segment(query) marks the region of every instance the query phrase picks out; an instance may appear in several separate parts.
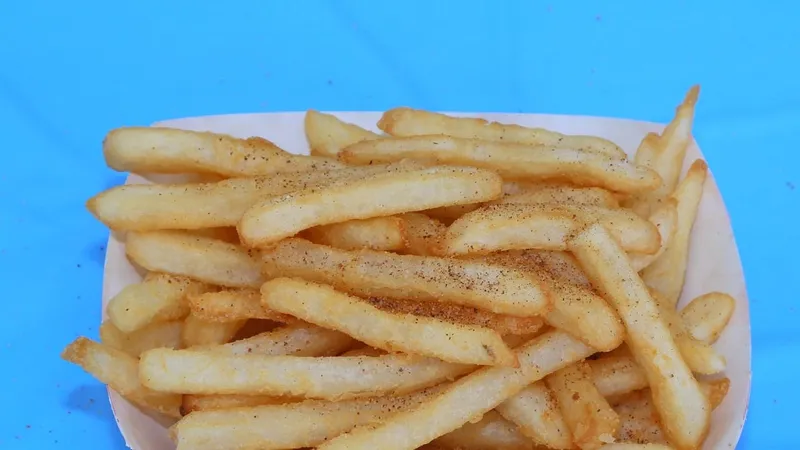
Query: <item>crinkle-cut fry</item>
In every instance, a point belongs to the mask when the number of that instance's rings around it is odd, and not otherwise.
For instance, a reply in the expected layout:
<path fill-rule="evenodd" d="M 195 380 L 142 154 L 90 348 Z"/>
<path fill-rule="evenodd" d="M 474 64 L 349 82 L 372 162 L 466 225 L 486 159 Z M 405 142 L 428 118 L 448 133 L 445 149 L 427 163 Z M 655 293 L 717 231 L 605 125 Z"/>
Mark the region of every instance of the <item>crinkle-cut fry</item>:
<path fill-rule="evenodd" d="M 404 226 L 406 241 L 406 247 L 399 252 L 402 253 L 423 256 L 434 256 L 433 249 L 437 245 L 439 240 L 444 234 L 447 228 L 443 223 L 425 214 L 419 213 L 407 213 L 400 216 L 404 222 Z"/>
<path fill-rule="evenodd" d="M 672 196 L 677 202 L 678 221 L 674 235 L 669 245 L 662 255 L 641 272 L 642 278 L 647 286 L 656 291 L 661 295 L 670 307 L 675 308 L 682 292 L 688 262 L 690 237 L 702 196 L 708 168 L 705 162 L 701 160 L 696 160 L 689 169 L 686 176 L 678 186 Z"/>
<path fill-rule="evenodd" d="M 588 227 L 570 241 L 570 248 L 599 292 L 616 308 L 626 327 L 627 334 L 626 342 L 647 376 L 648 382 L 654 394 L 654 403 L 664 423 L 664 428 L 672 443 L 682 449 L 699 449 L 708 433 L 711 408 L 673 339 L 668 326 L 660 316 L 659 307 L 642 280 L 630 265 L 628 257 L 610 233 L 602 225 L 596 224 Z"/>
<path fill-rule="evenodd" d="M 277 404 L 213 411 L 196 412 L 184 418 L 174 426 L 172 431 L 175 436 L 178 450 L 209 450 L 221 448 L 273 450 L 292 448 L 314 447 L 356 426 L 384 420 L 394 413 L 414 406 L 438 393 L 442 389 L 438 387 L 400 396 L 382 396 L 340 401 L 308 400 L 296 403 Z"/>
<path fill-rule="evenodd" d="M 541 380 L 532 384 L 519 393 L 499 405 L 496 409 L 505 419 L 517 425 L 521 433 L 539 445 L 554 449 L 570 450 L 574 448 L 574 442 L 570 431 L 562 415 L 555 397 L 545 383 Z"/>
<path fill-rule="evenodd" d="M 356 219 L 364 219 L 422 210 L 444 206 L 482 202 L 496 199 L 501 195 L 502 179 L 495 173 L 487 170 L 464 167 L 440 166 L 426 169 L 404 172 L 379 174 L 356 181 L 335 182 L 323 187 L 303 190 L 266 200 L 255 205 L 246 211 L 237 227 L 242 241 L 250 247 L 264 247 L 312 227 Z"/>
<path fill-rule="evenodd" d="M 457 205 L 440 207 L 421 211 L 426 215 L 432 218 L 440 221 L 446 224 L 449 224 L 456 220 L 465 214 L 478 209 L 482 204 L 474 203 L 476 204 Z"/>
<path fill-rule="evenodd" d="M 513 203 L 534 204 L 564 204 L 598 206 L 608 208 L 619 208 L 619 203 L 613 193 L 605 189 L 594 187 L 580 187 L 567 184 L 545 183 L 531 183 L 526 186 L 522 192 L 506 195 L 495 202 L 499 204 Z"/>
<path fill-rule="evenodd" d="M 380 134 L 374 133 L 354 124 L 345 122 L 333 115 L 311 109 L 306 112 L 304 123 L 305 134 L 310 148 L 311 155 L 335 158 L 342 149 L 357 142 L 381 138 Z"/>
<path fill-rule="evenodd" d="M 186 416 L 192 412 L 220 410 L 289 403 L 301 401 L 295 398 L 254 395 L 193 395 L 183 395 L 183 398 L 180 411 L 182 416 Z"/>
<path fill-rule="evenodd" d="M 603 356 L 594 360 L 587 361 L 591 369 L 592 375 L 592 379 L 599 392 L 606 398 L 623 395 L 644 388 L 648 387 L 648 382 L 645 374 L 641 368 L 632 356 L 618 355 L 620 356 Z"/>
<path fill-rule="evenodd" d="M 230 342 L 236 334 L 245 324 L 247 320 L 237 320 L 228 322 L 208 321 L 200 318 L 191 313 L 185 320 L 181 337 L 183 347 L 203 346 L 214 345 L 221 345 Z"/>
<path fill-rule="evenodd" d="M 358 180 L 377 174 L 421 169 L 427 166 L 419 161 L 401 161 L 394 164 L 357 167 L 277 174 L 267 176 L 226 179 L 218 182 L 171 184 L 138 184 L 118 186 L 102 192 L 86 202 L 87 209 L 99 220 L 114 230 L 147 231 L 169 229 L 182 229 L 191 230 L 218 227 L 235 227 L 247 209 L 262 200 L 300 190 L 324 185 L 343 180 Z M 234 231 L 237 244 L 239 239 L 238 232 Z"/>
<path fill-rule="evenodd" d="M 328 158 L 294 155 L 281 149 L 271 142 L 261 137 L 237 138 L 229 135 L 159 127 L 125 127 L 115 129 L 108 133 L 103 142 L 103 150 L 107 165 L 115 171 L 145 173 L 168 173 L 173 174 L 197 172 L 208 172 L 233 177 L 253 176 L 282 172 L 298 172 L 342 167 L 341 163 Z"/>
<path fill-rule="evenodd" d="M 235 288 L 247 287 L 258 288 L 263 282 L 258 262 L 247 250 L 237 245 L 213 239 L 192 235 L 186 232 L 170 231 L 154 231 L 152 232 L 129 232 L 126 238 L 126 254 L 135 263 L 148 270 L 185 276 L 206 283 Z"/>
<path fill-rule="evenodd" d="M 242 288 L 240 289 L 232 289 L 210 292 L 187 296 L 187 302 L 194 316 L 208 322 L 229 322 L 248 319 L 264 319 L 286 324 L 296 322 L 297 318 L 277 312 L 263 306 L 258 289 Z"/>
<path fill-rule="evenodd" d="M 406 237 L 405 222 L 400 217 L 389 216 L 387 217 L 377 217 L 359 220 L 354 220 L 315 227 L 307 230 L 303 234 L 313 242 L 348 250 L 369 249 L 381 251 L 396 251 L 404 249 L 407 241 Z"/>
<path fill-rule="evenodd" d="M 661 256 L 669 246 L 675 234 L 677 226 L 678 220 L 677 202 L 673 199 L 668 199 L 656 209 L 652 213 L 648 219 L 657 229 L 660 237 L 660 248 L 654 254 L 630 253 L 629 255 L 631 265 L 635 271 L 640 272 L 651 264 Z"/>
<path fill-rule="evenodd" d="M 339 332 L 299 322 L 292 325 L 288 325 L 247 338 L 220 345 L 203 346 L 193 348 L 193 350 L 205 350 L 230 355 L 239 355 L 256 354 L 277 356 L 281 355 L 304 356 L 334 356 L 352 347 L 357 342 L 350 337 Z"/>
<path fill-rule="evenodd" d="M 559 370 L 547 376 L 544 381 L 554 395 L 565 422 L 571 431 L 575 445 L 584 450 L 595 450 L 601 448 L 603 444 L 613 442 L 619 428 L 620 422 L 616 413 L 598 390 L 592 380 L 591 367 L 583 361 Z"/>
<path fill-rule="evenodd" d="M 181 402 L 180 395 L 168 394 L 152 391 L 141 384 L 138 375 L 138 367 L 139 363 L 136 358 L 122 351 L 100 343 L 95 342 L 85 337 L 79 337 L 65 348 L 61 355 L 62 359 L 80 366 L 84 370 L 131 402 L 143 408 L 163 414 L 170 417 L 180 417 L 179 409 Z"/>
<path fill-rule="evenodd" d="M 330 284 L 338 290 L 363 297 L 379 297 L 429 301 L 444 301 L 484 309 L 491 312 L 526 317 L 535 316 L 547 311 L 550 306 L 550 292 L 528 273 L 501 266 L 476 261 L 458 260 L 426 256 L 404 255 L 366 250 L 348 251 L 310 243 L 301 239 L 287 239 L 262 252 L 262 268 L 267 279 L 282 277 L 297 277 L 319 283 Z"/>
<path fill-rule="evenodd" d="M 261 288 L 262 302 L 270 308 L 320 326 L 345 333 L 366 344 L 392 352 L 398 352 L 435 357 L 450 362 L 466 364 L 515 366 L 517 362 L 513 352 L 503 341 L 499 333 L 487 328 L 470 325 L 450 323 L 434 318 L 389 312 L 378 309 L 365 300 L 334 290 L 331 286 L 290 278 L 278 278 L 267 282 Z"/>
<path fill-rule="evenodd" d="M 161 273 L 149 272 L 141 282 L 128 285 L 110 299 L 106 309 L 110 321 L 121 331 L 125 333 L 131 333 L 146 326 L 150 323 L 177 320 L 186 317 L 190 310 L 185 300 L 186 296 L 210 291 L 211 286 L 191 279 L 187 277 Z"/>
<path fill-rule="evenodd" d="M 184 321 L 180 320 L 165 322 L 155 322 L 130 333 L 121 332 L 111 321 L 104 322 L 101 326 L 99 332 L 102 343 L 123 351 L 137 358 L 143 352 L 155 348 L 182 348 L 182 333 Z"/>
<path fill-rule="evenodd" d="M 273 356 L 255 354 L 232 355 L 211 351 L 154 349 L 142 354 L 140 362 L 140 378 L 143 384 L 158 391 L 192 394 L 232 394 L 286 396 L 300 396 L 335 400 L 350 397 L 381 395 L 389 393 L 401 394 L 432 386 L 448 379 L 452 379 L 474 370 L 475 366 L 449 363 L 436 359 L 400 354 L 393 354 L 376 357 L 319 357 Z"/>
<path fill-rule="evenodd" d="M 711 292 L 695 298 L 681 310 L 680 314 L 687 332 L 695 339 L 708 344 L 714 343 L 724 330 L 733 314 L 736 302 L 734 298 L 727 294 L 719 292 Z"/>
<path fill-rule="evenodd" d="M 538 337 L 518 348 L 516 352 L 521 365 L 517 369 L 498 366 L 484 368 L 456 381 L 441 394 L 419 405 L 398 413 L 380 424 L 369 427 L 357 428 L 320 446 L 319 450 L 351 450 L 380 448 L 386 450 L 414 449 L 454 430 L 470 421 L 477 420 L 484 414 L 522 390 L 528 385 L 561 368 L 591 355 L 596 351 L 564 332 L 552 331 Z"/>
<path fill-rule="evenodd" d="M 626 193 L 646 192 L 661 185 L 661 179 L 654 170 L 639 166 L 620 157 L 612 157 L 596 152 L 552 146 L 532 146 L 520 144 L 503 143 L 436 135 L 432 136 L 420 136 L 363 141 L 350 146 L 339 153 L 339 159 L 349 164 L 362 165 L 389 162 L 407 158 L 413 159 L 434 160 L 442 164 L 475 166 L 495 171 L 505 178 L 532 181 L 549 181 L 568 182 L 576 185 L 601 187 L 615 192 Z"/>
<path fill-rule="evenodd" d="M 655 225 L 629 210 L 606 208 L 586 205 L 550 204 L 498 204 L 483 207 L 463 216 L 449 227 L 441 243 L 441 254 L 462 255 L 472 253 L 484 254 L 497 251 L 521 249 L 566 250 L 568 239 L 587 224 L 600 223 L 606 226 L 627 251 L 650 254 L 660 250 L 660 236 Z"/>
<path fill-rule="evenodd" d="M 540 448 L 530 439 L 521 433 L 517 426 L 505 419 L 495 411 L 489 411 L 476 423 L 467 422 L 461 427 L 436 439 L 430 445 L 434 448 L 468 450 L 536 450 Z"/>
<path fill-rule="evenodd" d="M 569 148 L 590 150 L 616 157 L 625 157 L 624 151 L 611 141 L 597 136 L 567 135 L 542 128 L 534 128 L 488 121 L 484 119 L 476 118 L 454 117 L 439 113 L 400 107 L 385 112 L 378 123 L 378 127 L 388 134 L 401 137 L 423 135 L 445 135 L 466 138 L 472 138 L 490 141 L 518 143 L 534 146 L 556 146 Z"/>

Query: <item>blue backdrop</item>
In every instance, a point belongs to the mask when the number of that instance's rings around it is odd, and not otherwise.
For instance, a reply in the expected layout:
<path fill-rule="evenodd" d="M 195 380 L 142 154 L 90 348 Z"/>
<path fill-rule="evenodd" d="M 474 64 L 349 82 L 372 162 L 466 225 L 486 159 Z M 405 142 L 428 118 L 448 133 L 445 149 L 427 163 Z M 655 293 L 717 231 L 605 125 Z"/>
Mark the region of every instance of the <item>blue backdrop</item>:
<path fill-rule="evenodd" d="M 313 1 L 88 1 L 3 0 L 0 4 L 0 265 L 4 308 L 0 321 L 0 448 L 124 449 L 109 408 L 104 388 L 82 371 L 59 360 L 59 351 L 77 335 L 97 336 L 106 230 L 84 210 L 84 201 L 95 192 L 123 181 L 123 176 L 104 168 L 100 150 L 101 137 L 113 126 L 148 124 L 159 119 L 221 113 L 316 109 L 375 110 L 400 105 L 453 110 L 570 113 L 667 121 L 689 85 L 703 84 L 695 131 L 727 202 L 742 255 L 751 298 L 754 343 L 752 404 L 740 449 L 790 448 L 796 434 L 796 412 L 800 397 L 794 376 L 800 343 L 797 331 L 800 239 L 798 207 L 800 195 L 800 89 L 796 70 L 800 54 L 800 6 L 791 2 L 691 1 L 648 2 L 634 1 Z"/>

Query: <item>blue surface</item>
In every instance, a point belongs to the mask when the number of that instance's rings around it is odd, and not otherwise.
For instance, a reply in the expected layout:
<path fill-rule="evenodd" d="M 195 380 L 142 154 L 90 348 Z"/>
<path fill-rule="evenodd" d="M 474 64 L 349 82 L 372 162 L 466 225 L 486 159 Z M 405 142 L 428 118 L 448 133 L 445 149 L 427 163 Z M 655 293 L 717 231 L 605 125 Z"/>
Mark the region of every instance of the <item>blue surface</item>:
<path fill-rule="evenodd" d="M 124 449 L 108 405 L 104 388 L 84 373 L 57 358 L 62 348 L 77 335 L 97 336 L 106 231 L 82 207 L 89 195 L 123 181 L 123 176 L 104 168 L 99 146 L 105 131 L 120 125 L 145 125 L 160 119 L 208 114 L 306 109 L 375 110 L 400 105 L 453 110 L 570 113 L 668 121 L 685 90 L 693 83 L 703 84 L 695 129 L 730 210 L 749 286 L 754 342 L 752 404 L 740 450 L 792 448 L 799 395 L 793 370 L 800 352 L 798 318 L 800 212 L 800 87 L 796 69 L 800 54 L 800 5 L 789 2 L 708 1 L 704 2 L 488 1 L 313 2 L 239 1 L 210 2 L 10 1 L 0 1 L 0 208 L 0 269 L 5 307 L 0 324 L 0 448 Z"/>

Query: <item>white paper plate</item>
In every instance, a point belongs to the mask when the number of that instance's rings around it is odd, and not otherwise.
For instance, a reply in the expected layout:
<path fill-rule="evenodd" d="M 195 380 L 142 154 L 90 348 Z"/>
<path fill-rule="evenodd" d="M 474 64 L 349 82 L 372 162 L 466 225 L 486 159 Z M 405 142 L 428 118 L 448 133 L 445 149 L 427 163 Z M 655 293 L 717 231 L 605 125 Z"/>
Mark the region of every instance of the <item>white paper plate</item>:
<path fill-rule="evenodd" d="M 746 416 L 750 392 L 751 370 L 751 344 L 748 302 L 743 273 L 729 218 L 713 176 L 708 178 L 693 233 L 689 267 L 681 305 L 698 295 L 711 291 L 727 292 L 737 299 L 737 306 L 729 325 L 715 346 L 728 360 L 726 375 L 731 379 L 730 391 L 724 402 L 714 411 L 710 433 L 703 449 L 734 448 L 739 438 Z M 300 154 L 308 153 L 303 127 L 304 113 L 273 113 L 200 117 L 165 121 L 154 125 L 201 131 L 225 133 L 240 137 L 261 136 L 269 139 L 288 151 Z M 568 134 L 595 135 L 610 139 L 632 155 L 645 133 L 663 130 L 663 125 L 638 121 L 576 116 L 511 114 L 454 114 L 480 117 L 501 122 L 546 128 Z M 174 445 L 167 436 L 166 429 L 109 390 L 110 401 L 120 429 L 128 446 L 135 450 L 173 450 Z M 111 236 L 108 243 L 103 288 L 103 311 L 109 299 L 127 285 L 139 281 L 141 277 L 126 258 L 123 244 L 117 236 Z M 382 113 L 373 112 L 334 113 L 344 120 L 377 131 L 375 124 Z M 694 143 L 688 150 L 685 170 L 694 159 L 702 157 L 699 149 Z M 130 176 L 127 184 L 147 182 L 140 177 Z"/>

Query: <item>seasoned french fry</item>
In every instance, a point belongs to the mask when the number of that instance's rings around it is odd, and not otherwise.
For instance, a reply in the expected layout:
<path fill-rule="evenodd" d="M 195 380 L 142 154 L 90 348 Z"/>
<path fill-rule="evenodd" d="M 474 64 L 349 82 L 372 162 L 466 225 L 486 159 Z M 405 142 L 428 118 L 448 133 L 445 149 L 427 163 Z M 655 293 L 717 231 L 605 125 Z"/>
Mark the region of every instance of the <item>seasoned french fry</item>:
<path fill-rule="evenodd" d="M 407 213 L 400 216 L 404 222 L 404 226 L 406 241 L 406 248 L 400 253 L 404 253 L 422 256 L 433 256 L 433 249 L 437 245 L 440 238 L 446 231 L 447 227 L 441 222 L 425 214 L 419 213 Z"/>
<path fill-rule="evenodd" d="M 541 183 L 539 184 L 530 184 L 525 187 L 523 192 L 507 195 L 495 202 L 499 204 L 515 203 L 532 204 L 564 204 L 598 206 L 608 208 L 619 208 L 619 203 L 613 194 L 605 189 L 592 187 L 579 187 L 565 184 Z"/>
<path fill-rule="evenodd" d="M 221 345 L 199 347 L 194 350 L 206 350 L 231 355 L 240 355 L 255 354 L 276 356 L 281 355 L 304 356 L 332 356 L 338 354 L 354 345 L 356 341 L 342 333 L 308 324 L 298 323 L 259 334 L 255 336 Z"/>
<path fill-rule="evenodd" d="M 209 411 L 269 405 L 290 403 L 300 401 L 287 397 L 278 397 L 255 395 L 193 395 L 183 395 L 181 407 L 181 415 L 185 416 L 193 412 L 200 411 Z"/>
<path fill-rule="evenodd" d="M 730 295 L 718 292 L 711 292 L 695 298 L 679 312 L 687 332 L 696 340 L 709 344 L 716 342 L 718 338 L 727 325 L 733 313 L 736 301 Z"/>
<path fill-rule="evenodd" d="M 315 227 L 305 231 L 305 236 L 313 242 L 349 250 L 368 249 L 384 251 L 392 251 L 401 250 L 406 247 L 406 237 L 405 222 L 399 217 L 389 216 L 391 217 L 378 217 L 360 220 L 354 220 Z"/>
<path fill-rule="evenodd" d="M 667 445 L 661 444 L 652 444 L 626 443 L 621 442 L 617 443 L 606 444 L 600 448 L 603 450 L 674 450 Z"/>
<path fill-rule="evenodd" d="M 576 260 L 569 252 L 557 251 L 549 251 L 530 249 L 504 252 L 515 255 L 521 261 L 527 261 L 532 271 L 542 270 L 552 276 L 566 281 L 572 284 L 592 289 L 591 283 Z"/>
<path fill-rule="evenodd" d="M 229 342 L 244 325 L 247 320 L 237 320 L 229 322 L 212 322 L 201 319 L 191 313 L 185 320 L 181 337 L 183 346 L 187 347 L 213 345 L 221 345 Z"/>
<path fill-rule="evenodd" d="M 192 229 L 190 232 L 195 235 L 206 237 L 234 244 L 240 244 L 238 233 L 235 226 L 225 226 L 221 227 L 205 228 Z"/>
<path fill-rule="evenodd" d="M 660 248 L 655 253 L 651 254 L 634 253 L 629 254 L 631 267 L 636 271 L 640 272 L 651 264 L 665 252 L 674 237 L 677 226 L 678 220 L 677 202 L 673 199 L 667 199 L 650 215 L 649 220 L 657 229 L 660 237 Z"/>
<path fill-rule="evenodd" d="M 567 135 L 541 128 L 531 128 L 518 125 L 491 122 L 477 118 L 459 118 L 432 112 L 407 108 L 396 108 L 385 112 L 378 123 L 378 127 L 392 136 L 446 135 L 464 138 L 472 138 L 500 142 L 510 142 L 538 146 L 557 146 L 569 148 L 590 150 L 616 157 L 625 157 L 624 151 L 612 142 L 602 138 L 593 136 Z"/>
<path fill-rule="evenodd" d="M 656 170 L 656 163 L 659 150 L 660 139 L 660 135 L 654 132 L 650 132 L 643 138 L 638 147 L 634 157 L 634 162 L 639 165 L 647 167 Z"/>
<path fill-rule="evenodd" d="M 258 262 L 246 250 L 239 246 L 221 241 L 175 231 L 158 231 L 139 233 L 130 232 L 126 236 L 126 253 L 134 262 L 148 270 L 185 276 L 202 282 L 235 288 L 244 287 L 258 288 L 263 283 Z"/>
<path fill-rule="evenodd" d="M 467 422 L 461 427 L 435 440 L 430 444 L 436 448 L 466 450 L 534 450 L 538 448 L 533 441 L 521 434 L 517 427 L 494 411 L 489 411 L 476 423 Z"/>
<path fill-rule="evenodd" d="M 440 221 L 446 224 L 449 224 L 456 220 L 465 214 L 479 208 L 482 204 L 474 203 L 476 204 L 457 205 L 440 207 L 423 211 L 424 214 L 432 218 Z"/>
<path fill-rule="evenodd" d="M 207 322 L 230 322 L 249 319 L 264 319 L 282 323 L 291 323 L 297 321 L 294 317 L 279 313 L 263 306 L 261 302 L 261 295 L 257 289 L 234 289 L 203 293 L 196 295 L 188 295 L 187 302 L 194 317 Z"/>
<path fill-rule="evenodd" d="M 569 450 L 574 448 L 574 442 L 570 431 L 565 422 L 560 410 L 556 399 L 544 381 L 537 381 L 519 393 L 499 405 L 496 409 L 504 418 L 518 426 L 521 433 L 531 439 L 537 444 L 548 448 Z"/>
<path fill-rule="evenodd" d="M 661 183 L 659 175 L 653 170 L 639 166 L 620 157 L 611 157 L 601 153 L 554 146 L 531 146 L 519 144 L 494 142 L 437 135 L 363 141 L 350 146 L 339 153 L 339 159 L 349 164 L 363 165 L 396 161 L 404 158 L 430 160 L 445 164 L 474 166 L 496 171 L 505 178 L 541 181 L 567 181 L 576 185 L 601 187 L 615 192 L 628 193 L 644 192 L 657 188 Z"/>
<path fill-rule="evenodd" d="M 137 358 L 143 352 L 155 348 L 181 348 L 182 340 L 183 320 L 178 320 L 169 322 L 156 322 L 139 329 L 130 333 L 121 332 L 112 322 L 107 321 L 102 324 L 99 331 L 102 343 L 109 346 L 125 352 Z"/>
<path fill-rule="evenodd" d="M 103 140 L 103 150 L 107 165 L 116 171 L 147 173 L 174 173 L 208 172 L 232 177 L 262 175 L 280 172 L 296 172 L 343 167 L 339 162 L 326 158 L 294 155 L 284 151 L 268 140 L 258 137 L 242 139 L 222 134 L 156 127 L 128 127 L 112 130 Z"/>
<path fill-rule="evenodd" d="M 344 122 L 331 114 L 322 113 L 312 109 L 306 112 L 304 124 L 306 138 L 309 144 L 311 155 L 335 158 L 340 150 L 359 141 L 381 138 L 381 135 L 371 132 L 356 125 Z"/>
<path fill-rule="evenodd" d="M 423 170 L 375 175 L 358 181 L 337 182 L 319 189 L 309 189 L 266 200 L 255 205 L 246 211 L 237 228 L 243 242 L 252 247 L 264 247 L 311 227 L 347 221 L 428 209 L 436 207 L 479 202 L 492 200 L 501 196 L 502 180 L 495 173 L 479 169 L 441 166 Z"/>
<path fill-rule="evenodd" d="M 287 239 L 262 252 L 262 266 L 266 278 L 289 277 L 298 277 L 315 282 L 329 284 L 339 290 L 364 297 L 377 297 L 432 301 L 445 300 L 452 303 L 484 309 L 491 312 L 526 317 L 538 315 L 549 308 L 549 292 L 529 274 L 516 270 L 477 261 L 467 261 L 370 251 L 347 251 L 310 243 L 301 239 Z"/>
<path fill-rule="evenodd" d="M 587 362 L 591 368 L 592 380 L 600 394 L 607 398 L 620 396 L 647 387 L 648 383 L 646 375 L 632 356 L 621 355 L 605 356 Z"/>

